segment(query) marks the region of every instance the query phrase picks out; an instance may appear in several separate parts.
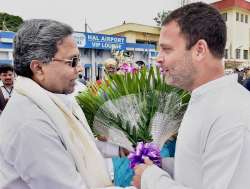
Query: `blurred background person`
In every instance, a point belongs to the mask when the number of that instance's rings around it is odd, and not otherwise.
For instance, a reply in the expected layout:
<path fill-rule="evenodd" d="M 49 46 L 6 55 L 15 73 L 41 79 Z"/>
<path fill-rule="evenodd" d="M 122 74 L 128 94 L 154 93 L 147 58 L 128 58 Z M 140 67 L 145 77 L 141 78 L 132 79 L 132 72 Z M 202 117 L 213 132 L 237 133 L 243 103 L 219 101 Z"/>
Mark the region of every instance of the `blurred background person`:
<path fill-rule="evenodd" d="M 0 99 L 0 111 L 4 111 L 3 110 L 8 101 L 11 96 L 13 88 L 14 80 L 14 70 L 12 65 L 8 64 L 4 64 L 0 66 L 0 78 L 2 82 L 0 89 L 1 90 Z"/>

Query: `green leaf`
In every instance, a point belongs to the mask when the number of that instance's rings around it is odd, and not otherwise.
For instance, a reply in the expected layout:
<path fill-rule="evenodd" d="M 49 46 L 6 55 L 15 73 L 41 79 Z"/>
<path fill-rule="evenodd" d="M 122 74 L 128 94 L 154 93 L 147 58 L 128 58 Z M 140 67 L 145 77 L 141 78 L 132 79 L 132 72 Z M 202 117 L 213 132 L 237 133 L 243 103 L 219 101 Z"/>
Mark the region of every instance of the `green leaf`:
<path fill-rule="evenodd" d="M 150 131 L 150 121 L 157 111 L 161 110 L 173 114 L 175 119 L 181 119 L 181 118 L 185 111 L 190 97 L 189 93 L 166 84 L 165 79 L 161 74 L 160 70 L 157 68 L 150 67 L 149 71 L 145 68 L 134 74 L 130 73 L 123 75 L 114 74 L 106 77 L 106 80 L 99 86 L 94 86 L 85 91 L 78 96 L 77 100 L 83 110 L 92 129 L 95 117 L 99 117 L 100 119 L 104 119 L 108 122 L 110 127 L 114 127 L 124 133 L 133 144 L 135 144 L 139 141 L 151 141 L 152 137 Z M 133 93 L 136 97 L 141 112 L 139 116 L 139 121 L 136 126 L 130 125 L 129 121 L 124 119 L 122 113 L 115 115 L 110 112 L 103 113 L 100 108 L 108 101 L 114 102 L 122 97 L 132 95 Z M 167 95 L 172 94 L 171 98 Z"/>

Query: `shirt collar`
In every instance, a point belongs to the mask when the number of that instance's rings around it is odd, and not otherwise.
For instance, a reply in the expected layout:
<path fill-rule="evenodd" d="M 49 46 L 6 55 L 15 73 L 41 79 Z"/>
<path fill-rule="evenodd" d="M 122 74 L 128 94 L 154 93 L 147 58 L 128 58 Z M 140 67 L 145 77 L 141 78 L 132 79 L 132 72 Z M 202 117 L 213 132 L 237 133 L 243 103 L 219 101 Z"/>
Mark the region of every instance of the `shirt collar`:
<path fill-rule="evenodd" d="M 47 90 L 46 90 L 47 92 L 52 94 L 54 95 L 61 100 L 66 107 L 69 108 L 69 109 L 72 113 L 73 109 L 73 101 L 75 100 L 73 96 L 69 94 L 66 95 L 66 94 L 53 93 Z"/>
<path fill-rule="evenodd" d="M 14 86 L 9 87 L 5 87 L 2 83 L 1 87 L 3 88 L 12 89 L 13 87 Z"/>
<path fill-rule="evenodd" d="M 65 94 L 55 94 L 57 97 L 61 99 L 61 100 L 66 106 L 67 107 L 72 111 L 73 109 L 73 101 L 74 99 L 72 95 L 68 94 L 67 95 Z"/>
<path fill-rule="evenodd" d="M 238 74 L 233 74 L 229 75 L 226 75 L 217 79 L 210 81 L 209 82 L 202 85 L 192 91 L 191 98 L 193 100 L 199 98 L 199 97 L 205 95 L 203 94 L 210 93 L 212 91 L 217 90 L 221 90 L 224 86 L 231 85 L 233 83 L 237 83 L 238 76 L 236 75 Z"/>

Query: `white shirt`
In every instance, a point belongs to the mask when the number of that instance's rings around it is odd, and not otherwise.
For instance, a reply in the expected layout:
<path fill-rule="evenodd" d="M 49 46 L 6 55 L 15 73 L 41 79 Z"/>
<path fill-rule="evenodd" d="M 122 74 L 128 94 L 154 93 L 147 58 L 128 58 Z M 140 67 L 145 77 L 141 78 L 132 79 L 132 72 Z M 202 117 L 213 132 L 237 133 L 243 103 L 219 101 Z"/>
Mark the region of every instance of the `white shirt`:
<path fill-rule="evenodd" d="M 53 123 L 44 112 L 27 98 L 14 92 L 0 118 L 0 136 L 5 136 L 0 138 L 0 184 L 0 189 L 85 189 L 87 188 L 84 180 L 77 171 L 73 159 L 66 149 L 55 130 L 53 128 Z M 101 144 L 101 151 L 107 155 L 117 155 L 118 151 L 118 148 L 113 146 L 108 147 L 106 144 Z M 8 187 L 1 187 L 5 183 L 2 183 L 4 179 L 1 177 L 16 178 L 13 182 L 8 184 Z M 64 101 L 70 108 L 70 101 L 65 98 Z M 15 175 L 19 175 L 18 179 Z"/>
<path fill-rule="evenodd" d="M 175 158 L 174 180 L 172 180 L 168 174 L 155 166 L 152 166 L 146 169 L 142 176 L 142 189 L 158 189 L 162 188 L 171 189 L 182 189 L 186 188 L 199 189 L 248 189 L 250 186 L 249 172 L 250 174 L 250 93 L 238 83 L 236 75 L 229 75 L 210 82 L 201 86 L 193 91 L 188 108 L 185 114 L 178 134 Z"/>
<path fill-rule="evenodd" d="M 12 94 L 13 87 L 9 88 L 2 86 L 1 86 L 0 90 L 1 90 L 3 95 L 5 99 L 9 99 L 11 96 L 11 92 Z"/>
<path fill-rule="evenodd" d="M 87 88 L 84 84 L 77 80 L 76 81 L 76 85 L 75 83 L 74 92 L 70 95 L 74 96 L 78 96 L 80 93 L 81 92 L 87 90 Z"/>

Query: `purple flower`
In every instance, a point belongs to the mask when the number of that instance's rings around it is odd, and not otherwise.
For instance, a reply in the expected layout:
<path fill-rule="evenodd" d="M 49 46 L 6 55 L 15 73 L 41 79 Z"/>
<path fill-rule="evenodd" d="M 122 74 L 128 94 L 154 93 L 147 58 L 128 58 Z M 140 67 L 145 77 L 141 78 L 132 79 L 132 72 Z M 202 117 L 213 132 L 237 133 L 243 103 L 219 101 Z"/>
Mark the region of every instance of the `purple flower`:
<path fill-rule="evenodd" d="M 123 63 L 120 67 L 120 70 L 125 73 L 135 73 L 137 70 L 134 66 L 127 63 Z"/>
<path fill-rule="evenodd" d="M 160 167 L 161 167 L 161 161 L 160 150 L 155 144 L 151 143 L 147 143 L 139 142 L 136 147 L 135 151 L 130 153 L 128 156 L 128 158 L 130 161 L 130 168 L 134 168 L 137 165 L 144 162 L 145 157 L 147 157 L 155 164 Z"/>

